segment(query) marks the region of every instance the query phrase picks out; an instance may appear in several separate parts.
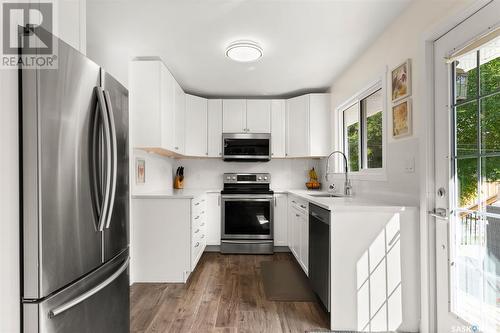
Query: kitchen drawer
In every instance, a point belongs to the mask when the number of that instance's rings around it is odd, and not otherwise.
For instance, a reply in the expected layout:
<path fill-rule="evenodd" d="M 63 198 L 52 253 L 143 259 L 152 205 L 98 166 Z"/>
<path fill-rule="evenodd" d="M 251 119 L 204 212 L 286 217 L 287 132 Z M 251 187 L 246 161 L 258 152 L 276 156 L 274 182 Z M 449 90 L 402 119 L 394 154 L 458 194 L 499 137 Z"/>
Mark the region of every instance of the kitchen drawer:
<path fill-rule="evenodd" d="M 192 245 L 191 252 L 191 270 L 194 270 L 203 252 L 205 245 L 201 241 L 197 241 Z"/>
<path fill-rule="evenodd" d="M 292 207 L 306 214 L 308 214 L 308 201 L 300 198 L 294 197 L 292 197 L 290 202 Z"/>
<path fill-rule="evenodd" d="M 201 214 L 201 213 L 206 211 L 206 201 L 205 196 L 202 197 L 193 199 L 192 202 L 192 213 L 193 217 L 194 217 Z"/>
<path fill-rule="evenodd" d="M 199 240 L 201 235 L 205 235 L 205 239 L 206 237 L 206 230 L 204 227 L 198 226 L 194 226 L 192 230 L 192 237 L 191 237 L 193 244 L 198 240 Z"/>
<path fill-rule="evenodd" d="M 199 211 L 197 214 L 193 214 L 192 217 L 191 224 L 193 228 L 199 226 L 203 223 L 207 224 L 206 223 L 206 214 L 204 210 L 201 210 L 203 211 Z"/>

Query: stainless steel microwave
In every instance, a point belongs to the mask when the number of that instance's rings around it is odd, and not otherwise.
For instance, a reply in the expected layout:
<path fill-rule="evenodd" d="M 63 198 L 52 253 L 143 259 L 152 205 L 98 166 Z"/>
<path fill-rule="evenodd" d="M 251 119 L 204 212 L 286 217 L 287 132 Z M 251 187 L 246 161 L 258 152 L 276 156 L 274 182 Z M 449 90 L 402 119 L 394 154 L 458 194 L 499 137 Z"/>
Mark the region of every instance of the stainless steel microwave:
<path fill-rule="evenodd" d="M 269 161 L 271 158 L 271 134 L 267 133 L 223 133 L 222 137 L 223 151 L 223 161 L 238 161 L 242 162 L 261 161 Z"/>

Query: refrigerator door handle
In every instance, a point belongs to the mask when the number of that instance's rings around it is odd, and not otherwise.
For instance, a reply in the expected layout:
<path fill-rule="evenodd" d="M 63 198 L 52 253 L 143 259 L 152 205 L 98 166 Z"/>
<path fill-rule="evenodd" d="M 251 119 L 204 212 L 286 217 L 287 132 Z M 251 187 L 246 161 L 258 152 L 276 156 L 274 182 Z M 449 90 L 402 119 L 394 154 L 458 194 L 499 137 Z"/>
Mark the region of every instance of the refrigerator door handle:
<path fill-rule="evenodd" d="M 111 177 L 111 185 L 110 192 L 109 207 L 107 213 L 106 224 L 106 228 L 109 228 L 110 226 L 115 199 L 117 178 L 117 145 L 116 128 L 113 114 L 113 110 L 110 96 L 108 91 L 103 91 L 106 104 L 106 110 L 107 110 L 110 127 L 111 141 L 111 166 L 112 170 Z"/>
<path fill-rule="evenodd" d="M 101 283 L 88 291 L 73 299 L 49 311 L 49 318 L 53 318 L 62 313 L 68 310 L 89 298 L 100 291 L 105 288 L 109 285 L 115 280 L 128 268 L 130 258 L 129 256 L 115 273 L 114 273 Z"/>
<path fill-rule="evenodd" d="M 108 211 L 109 205 L 110 195 L 112 180 L 111 181 L 112 175 L 112 167 L 111 162 L 112 150 L 111 145 L 112 145 L 110 124 L 107 112 L 106 104 L 104 95 L 102 87 L 94 87 L 97 96 L 98 106 L 99 112 L 102 119 L 105 138 L 105 145 L 106 163 L 104 164 L 106 169 L 105 184 L 105 188 L 101 212 L 99 216 L 98 231 L 103 231 L 106 221 L 107 216 L 109 215 Z"/>

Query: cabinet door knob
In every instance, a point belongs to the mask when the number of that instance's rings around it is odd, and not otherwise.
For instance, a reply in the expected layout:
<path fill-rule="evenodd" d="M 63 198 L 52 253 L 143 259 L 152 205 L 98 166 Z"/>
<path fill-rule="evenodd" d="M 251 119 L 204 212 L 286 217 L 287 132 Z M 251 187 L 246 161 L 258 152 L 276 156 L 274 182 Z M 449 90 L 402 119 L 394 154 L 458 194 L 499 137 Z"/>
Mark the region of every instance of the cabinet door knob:
<path fill-rule="evenodd" d="M 176 147 L 173 148 L 176 150 L 178 150 L 180 148 L 176 146 Z"/>

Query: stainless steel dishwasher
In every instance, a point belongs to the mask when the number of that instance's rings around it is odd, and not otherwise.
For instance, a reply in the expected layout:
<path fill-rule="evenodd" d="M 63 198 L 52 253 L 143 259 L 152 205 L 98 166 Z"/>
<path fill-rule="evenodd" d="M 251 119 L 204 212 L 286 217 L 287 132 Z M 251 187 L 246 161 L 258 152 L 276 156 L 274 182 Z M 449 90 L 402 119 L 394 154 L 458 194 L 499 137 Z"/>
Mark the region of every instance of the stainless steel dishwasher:
<path fill-rule="evenodd" d="M 313 290 L 319 298 L 327 311 L 330 312 L 330 226 L 330 211 L 310 203 L 309 206 L 309 266 L 308 270 L 310 283 Z"/>

